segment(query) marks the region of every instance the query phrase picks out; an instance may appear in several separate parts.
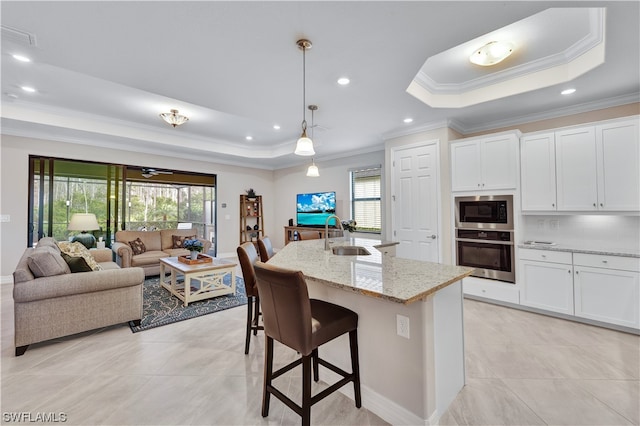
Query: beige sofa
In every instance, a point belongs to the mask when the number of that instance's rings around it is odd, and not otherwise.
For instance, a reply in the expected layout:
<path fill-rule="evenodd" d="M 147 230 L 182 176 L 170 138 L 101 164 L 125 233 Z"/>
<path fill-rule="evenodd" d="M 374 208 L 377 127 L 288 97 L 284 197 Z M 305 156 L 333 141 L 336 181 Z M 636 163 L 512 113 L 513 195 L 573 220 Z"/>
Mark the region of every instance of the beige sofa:
<path fill-rule="evenodd" d="M 192 229 L 164 229 L 166 230 L 148 231 L 118 231 L 115 235 L 115 242 L 112 246 L 112 249 L 116 255 L 116 261 L 119 266 L 123 268 L 136 267 L 143 267 L 146 276 L 159 275 L 160 271 L 160 259 L 164 257 L 180 256 L 189 254 L 188 250 L 181 248 L 174 248 L 174 236 L 184 237 L 196 235 L 196 230 Z M 136 240 L 138 237 L 144 244 L 146 250 L 140 254 L 134 254 L 129 242 Z M 207 240 L 199 238 L 203 245 L 203 253 L 207 253 L 211 247 L 211 242 Z"/>
<path fill-rule="evenodd" d="M 90 255 L 102 270 L 72 273 L 52 238 L 44 238 L 39 241 L 37 248 L 27 248 L 20 260 L 13 275 L 14 279 L 13 297 L 14 301 L 15 351 L 16 357 L 24 354 L 30 344 L 129 321 L 140 322 L 142 315 L 144 271 L 140 268 L 121 269 L 112 260 L 112 252 L 108 249 L 91 250 Z M 42 276 L 48 272 L 33 260 L 44 253 L 47 257 L 46 261 L 57 270 L 49 271 L 54 275 Z"/>

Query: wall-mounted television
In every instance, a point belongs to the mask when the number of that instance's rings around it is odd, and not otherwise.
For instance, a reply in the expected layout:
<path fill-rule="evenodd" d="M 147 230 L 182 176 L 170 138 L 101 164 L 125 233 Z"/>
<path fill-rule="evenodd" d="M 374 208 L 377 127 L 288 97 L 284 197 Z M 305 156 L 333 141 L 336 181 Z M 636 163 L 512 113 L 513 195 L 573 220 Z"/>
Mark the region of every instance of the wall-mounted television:
<path fill-rule="evenodd" d="M 331 215 L 336 214 L 336 193 L 332 191 L 327 192 L 320 192 L 301 194 L 297 194 L 296 215 L 297 226 L 312 227 L 324 227 L 326 219 Z M 336 219 L 332 218 L 329 223 L 329 226 L 337 226 Z"/>

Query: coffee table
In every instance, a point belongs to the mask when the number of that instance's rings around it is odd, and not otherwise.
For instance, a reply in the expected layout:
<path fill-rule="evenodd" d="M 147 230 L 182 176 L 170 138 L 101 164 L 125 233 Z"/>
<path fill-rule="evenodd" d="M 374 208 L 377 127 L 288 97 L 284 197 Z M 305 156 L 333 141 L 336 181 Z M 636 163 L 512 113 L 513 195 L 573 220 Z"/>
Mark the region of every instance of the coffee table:
<path fill-rule="evenodd" d="M 191 302 L 229 294 L 235 294 L 236 289 L 235 274 L 237 264 L 232 262 L 220 259 L 214 258 L 212 262 L 199 264 L 190 265 L 179 261 L 177 257 L 160 258 L 160 283 L 165 288 L 173 295 L 183 301 L 185 308 Z M 232 275 L 230 285 L 224 283 L 224 277 L 228 274 Z M 180 273 L 184 278 L 184 283 L 177 283 L 177 277 Z M 166 276 L 167 268 L 170 272 L 170 280 L 166 282 Z M 192 287 L 192 281 L 199 281 L 199 286 L 194 282 Z"/>

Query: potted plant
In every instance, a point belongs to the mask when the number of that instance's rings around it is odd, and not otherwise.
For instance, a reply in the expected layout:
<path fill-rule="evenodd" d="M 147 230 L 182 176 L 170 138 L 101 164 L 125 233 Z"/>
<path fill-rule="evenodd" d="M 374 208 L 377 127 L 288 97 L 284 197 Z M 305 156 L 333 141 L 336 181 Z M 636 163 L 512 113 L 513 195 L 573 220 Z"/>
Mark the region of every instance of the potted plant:
<path fill-rule="evenodd" d="M 190 259 L 194 260 L 198 259 L 199 252 L 200 253 L 203 249 L 203 245 L 201 241 L 197 239 L 193 238 L 195 239 L 186 239 L 183 244 L 183 248 L 184 248 L 190 251 Z"/>
<path fill-rule="evenodd" d="M 247 198 L 251 199 L 255 199 L 257 195 L 256 194 L 253 188 L 250 188 L 246 190 L 247 196 Z"/>
<path fill-rule="evenodd" d="M 357 230 L 356 226 L 357 224 L 355 220 L 342 220 L 341 223 L 343 229 L 344 237 L 347 239 L 351 238 L 350 237 L 350 233 L 351 233 Z"/>

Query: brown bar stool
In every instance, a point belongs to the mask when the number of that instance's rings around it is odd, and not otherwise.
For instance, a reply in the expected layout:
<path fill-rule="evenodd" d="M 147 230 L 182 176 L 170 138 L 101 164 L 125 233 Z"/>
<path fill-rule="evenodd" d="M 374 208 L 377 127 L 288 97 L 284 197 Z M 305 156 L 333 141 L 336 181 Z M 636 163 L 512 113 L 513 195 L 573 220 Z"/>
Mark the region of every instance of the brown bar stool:
<path fill-rule="evenodd" d="M 303 426 L 310 425 L 311 406 L 351 381 L 354 385 L 355 403 L 357 408 L 361 408 L 361 400 L 357 336 L 358 315 L 349 309 L 327 302 L 309 298 L 306 282 L 301 271 L 295 271 L 279 268 L 267 263 L 257 262 L 254 267 L 261 299 L 266 343 L 265 348 L 264 384 L 263 389 L 262 416 L 268 417 L 270 396 L 272 394 L 301 416 Z M 318 347 L 348 332 L 349 334 L 352 373 L 348 373 L 318 356 Z M 298 405 L 272 385 L 272 380 L 301 364 L 303 365 L 302 406 Z M 301 358 L 278 370 L 273 372 L 273 339 L 301 353 Z M 319 364 L 341 375 L 342 379 L 314 396 L 311 395 L 311 378 L 312 360 L 314 380 L 319 381 L 318 370 Z"/>
<path fill-rule="evenodd" d="M 258 239 L 258 248 L 261 262 L 265 262 L 271 258 L 274 254 L 272 244 L 268 236 L 265 236 Z"/>
<path fill-rule="evenodd" d="M 241 268 L 244 282 L 247 299 L 247 318 L 246 327 L 245 354 L 248 354 L 250 345 L 251 331 L 256 335 L 258 330 L 264 330 L 263 326 L 259 326 L 260 306 L 260 300 L 256 283 L 256 277 L 254 269 L 254 265 L 258 260 L 258 256 L 254 244 L 249 241 L 237 247 L 237 253 Z"/>
<path fill-rule="evenodd" d="M 298 234 L 300 240 L 305 240 L 320 239 L 320 232 L 318 231 L 314 231 L 308 230 L 306 231 L 299 231 Z"/>

